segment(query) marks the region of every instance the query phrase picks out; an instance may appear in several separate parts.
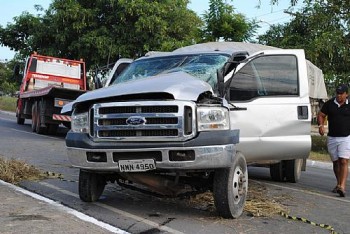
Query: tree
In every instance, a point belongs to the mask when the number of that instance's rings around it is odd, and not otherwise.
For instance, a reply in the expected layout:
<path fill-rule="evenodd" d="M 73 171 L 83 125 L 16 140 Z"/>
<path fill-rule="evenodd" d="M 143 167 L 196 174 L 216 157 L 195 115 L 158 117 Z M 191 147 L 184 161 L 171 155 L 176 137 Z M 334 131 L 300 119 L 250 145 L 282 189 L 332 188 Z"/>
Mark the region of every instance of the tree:
<path fill-rule="evenodd" d="M 97 65 L 104 65 L 115 61 L 120 57 L 127 57 L 136 58 L 151 50 L 169 51 L 184 46 L 200 42 L 217 40 L 221 38 L 228 41 L 245 41 L 250 39 L 258 26 L 254 21 L 250 22 L 241 14 L 235 14 L 233 6 L 225 3 L 221 0 L 211 0 L 210 9 L 204 17 L 205 22 L 191 10 L 186 8 L 190 0 L 156 0 L 152 1 L 142 0 L 54 0 L 45 12 L 41 6 L 35 6 L 39 14 L 35 15 L 25 12 L 15 18 L 15 22 L 4 28 L 0 27 L 0 44 L 7 46 L 14 50 L 18 51 L 23 59 L 35 50 L 40 54 L 76 59 L 82 58 L 86 61 L 88 69 L 93 68 Z"/>
<path fill-rule="evenodd" d="M 35 16 L 26 12 L 15 18 L 15 22 L 4 28 L 0 28 L 0 43 L 20 52 L 24 57 L 29 55 L 33 50 L 43 54 L 74 59 L 84 58 L 89 68 L 99 64 L 104 64 L 117 60 L 120 56 L 127 57 L 138 57 L 151 50 L 172 50 L 181 46 L 190 44 L 197 40 L 201 23 L 200 18 L 192 11 L 187 9 L 188 0 L 158 0 L 154 1 L 142 0 L 54 0 L 47 11 L 42 15 Z M 39 6 L 37 10 L 43 10 Z"/>
<path fill-rule="evenodd" d="M 18 85 L 12 78 L 13 78 L 13 70 L 14 62 L 0 62 L 0 91 L 1 91 L 6 94 L 13 94 L 17 91 L 19 86 Z"/>
<path fill-rule="evenodd" d="M 309 60 L 322 69 L 325 75 L 325 80 L 328 86 L 329 90 L 334 90 L 334 86 L 340 83 L 350 83 L 350 72 L 348 65 L 350 62 L 350 36 L 349 32 L 350 18 L 350 2 L 346 1 L 330 0 L 319 0 L 315 1 L 311 0 L 307 0 L 303 9 L 297 13 L 291 13 L 295 16 L 292 21 L 283 25 L 274 26 L 262 36 L 258 38 L 260 43 L 283 48 L 301 48 L 305 49 L 306 55 Z"/>
<path fill-rule="evenodd" d="M 205 25 L 202 33 L 203 41 L 217 41 L 221 38 L 226 41 L 247 41 L 252 38 L 253 35 L 258 27 L 257 23 L 253 20 L 252 22 L 248 21 L 244 15 L 238 13 L 234 13 L 234 7 L 228 4 L 223 2 L 223 0 L 209 0 L 209 10 L 204 13 L 203 18 Z"/>

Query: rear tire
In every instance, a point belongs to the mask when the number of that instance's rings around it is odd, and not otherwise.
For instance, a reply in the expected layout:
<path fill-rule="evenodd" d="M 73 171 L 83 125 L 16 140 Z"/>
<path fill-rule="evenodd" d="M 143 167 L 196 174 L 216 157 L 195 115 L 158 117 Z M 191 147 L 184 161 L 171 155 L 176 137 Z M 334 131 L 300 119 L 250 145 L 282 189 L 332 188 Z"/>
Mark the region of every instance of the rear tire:
<path fill-rule="evenodd" d="M 79 180 L 79 195 L 81 200 L 87 202 L 92 202 L 97 201 L 103 192 L 106 182 L 104 176 L 97 173 L 81 170 L 80 169 Z"/>
<path fill-rule="evenodd" d="M 273 181 L 279 182 L 283 182 L 285 178 L 284 171 L 284 161 L 282 161 L 280 162 L 275 164 L 271 164 L 270 167 L 270 175 Z"/>
<path fill-rule="evenodd" d="M 36 132 L 39 134 L 46 134 L 47 132 L 47 127 L 45 126 L 41 126 L 43 125 L 42 122 L 43 124 L 44 114 L 41 112 L 43 112 L 42 107 L 41 108 L 42 103 L 43 102 L 39 101 L 36 106 L 37 106 L 36 123 Z"/>
<path fill-rule="evenodd" d="M 248 188 L 248 175 L 246 161 L 242 153 L 237 152 L 234 158 L 234 160 L 230 168 L 224 168 L 216 170 L 214 177 L 213 190 L 214 200 L 217 211 L 219 215 L 225 218 L 238 218 L 242 214 L 244 207 L 246 199 Z"/>
<path fill-rule="evenodd" d="M 301 175 L 301 171 L 303 163 L 303 159 L 296 159 L 292 160 L 286 160 L 285 163 L 285 172 L 286 180 L 287 182 L 296 183 L 300 180 Z"/>
<path fill-rule="evenodd" d="M 36 128 L 37 122 L 36 124 L 37 118 L 37 102 L 34 102 L 32 106 L 32 120 L 31 124 L 32 132 L 36 132 Z"/>

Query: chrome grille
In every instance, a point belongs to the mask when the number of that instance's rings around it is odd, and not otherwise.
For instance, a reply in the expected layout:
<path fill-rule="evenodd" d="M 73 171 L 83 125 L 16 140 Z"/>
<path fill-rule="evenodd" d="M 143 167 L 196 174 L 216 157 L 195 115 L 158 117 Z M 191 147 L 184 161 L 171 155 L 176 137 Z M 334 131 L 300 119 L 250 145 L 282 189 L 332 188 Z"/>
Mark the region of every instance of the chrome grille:
<path fill-rule="evenodd" d="M 90 118 L 93 122 L 90 134 L 96 141 L 102 140 L 135 141 L 183 141 L 194 137 L 196 130 L 196 124 L 195 103 L 187 101 L 140 101 L 138 102 L 119 102 L 95 104 L 90 112 L 93 116 Z"/>
<path fill-rule="evenodd" d="M 118 106 L 116 107 L 103 107 L 99 109 L 99 114 L 103 114 L 122 113 L 171 113 L 178 112 L 178 106 Z"/>

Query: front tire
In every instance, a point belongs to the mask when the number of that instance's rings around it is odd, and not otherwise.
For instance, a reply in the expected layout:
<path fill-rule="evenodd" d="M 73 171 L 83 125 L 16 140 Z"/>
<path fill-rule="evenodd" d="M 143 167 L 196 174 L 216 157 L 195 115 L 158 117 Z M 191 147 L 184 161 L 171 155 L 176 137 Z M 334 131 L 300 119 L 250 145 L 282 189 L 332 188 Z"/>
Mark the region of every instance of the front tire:
<path fill-rule="evenodd" d="M 16 116 L 17 124 L 22 125 L 24 125 L 25 121 L 25 118 L 22 118 L 20 114 L 20 112 L 18 108 L 18 107 L 17 105 L 16 112 Z"/>
<path fill-rule="evenodd" d="M 242 153 L 237 152 L 230 168 L 219 169 L 215 171 L 213 189 L 214 200 L 217 211 L 219 215 L 225 218 L 238 218 L 242 214 L 244 207 L 246 199 L 248 188 L 248 175 L 246 161 Z"/>
<path fill-rule="evenodd" d="M 92 202 L 97 201 L 103 192 L 106 182 L 105 178 L 101 175 L 96 173 L 82 170 L 80 170 L 79 179 L 79 195 L 81 200 L 87 202 Z"/>

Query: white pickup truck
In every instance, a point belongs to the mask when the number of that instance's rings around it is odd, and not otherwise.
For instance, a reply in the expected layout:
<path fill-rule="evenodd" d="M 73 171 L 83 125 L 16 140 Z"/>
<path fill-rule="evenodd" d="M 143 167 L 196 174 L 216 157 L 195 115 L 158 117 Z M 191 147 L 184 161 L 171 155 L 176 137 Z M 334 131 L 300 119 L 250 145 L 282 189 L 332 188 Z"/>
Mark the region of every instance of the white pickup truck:
<path fill-rule="evenodd" d="M 167 53 L 153 53 L 132 62 L 128 60 L 120 63 L 125 69 L 115 77 L 111 74 L 107 87 L 86 93 L 73 102 L 63 107 L 63 112 L 72 112 L 72 127 L 66 138 L 68 157 L 73 166 L 80 168 L 79 183 L 79 196 L 84 201 L 90 202 L 98 200 L 103 191 L 107 181 L 116 182 L 122 185 L 129 181 L 146 186 L 152 191 L 168 196 L 177 196 L 194 192 L 212 191 L 218 214 L 226 218 L 236 218 L 240 216 L 244 207 L 248 186 L 247 164 L 269 165 L 272 179 L 279 181 L 297 182 L 311 148 L 311 117 L 307 71 L 307 65 L 303 50 L 280 50 L 272 49 L 249 54 L 252 50 L 256 51 L 259 45 L 241 43 L 219 42 L 200 44 L 183 48 Z"/>

